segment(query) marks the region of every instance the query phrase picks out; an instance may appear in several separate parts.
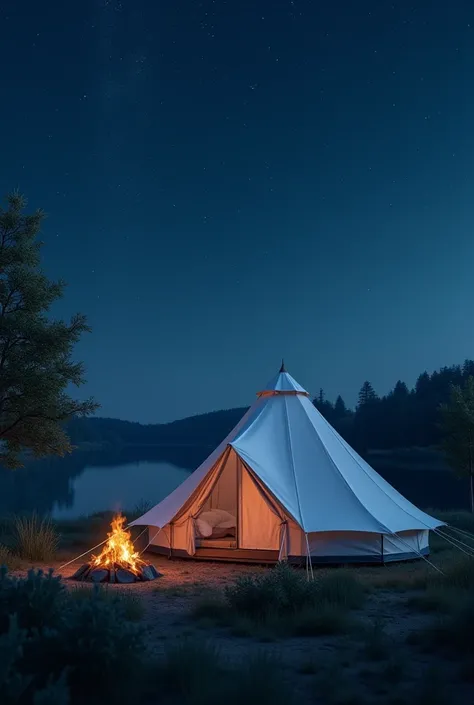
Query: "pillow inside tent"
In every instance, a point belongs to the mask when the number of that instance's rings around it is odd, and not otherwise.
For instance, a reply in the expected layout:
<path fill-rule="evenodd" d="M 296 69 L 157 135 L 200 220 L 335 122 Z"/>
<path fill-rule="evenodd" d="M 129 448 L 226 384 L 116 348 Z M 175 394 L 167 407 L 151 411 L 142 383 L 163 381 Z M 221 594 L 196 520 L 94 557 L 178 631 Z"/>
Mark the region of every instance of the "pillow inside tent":
<path fill-rule="evenodd" d="M 230 526 L 236 526 L 236 520 L 234 516 L 225 510 L 217 509 L 211 509 L 203 512 L 199 515 L 199 519 L 201 519 L 208 523 L 212 527 L 221 527 L 223 522 L 227 523 L 230 522 Z"/>
<path fill-rule="evenodd" d="M 213 528 L 205 519 L 199 518 L 195 522 L 196 530 L 196 534 L 201 538 L 208 538 L 213 534 Z"/>

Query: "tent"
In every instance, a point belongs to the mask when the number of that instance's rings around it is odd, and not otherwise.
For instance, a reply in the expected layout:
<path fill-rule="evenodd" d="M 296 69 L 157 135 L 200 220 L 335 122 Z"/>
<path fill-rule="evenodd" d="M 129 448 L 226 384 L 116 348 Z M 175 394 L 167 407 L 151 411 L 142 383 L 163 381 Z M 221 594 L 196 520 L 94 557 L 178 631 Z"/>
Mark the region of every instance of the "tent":
<path fill-rule="evenodd" d="M 220 560 L 274 562 L 285 560 L 318 563 L 380 563 L 412 559 L 429 554 L 429 532 L 444 524 L 417 508 L 382 478 L 352 449 L 315 408 L 308 394 L 282 366 L 279 372 L 258 395 L 255 402 L 232 431 L 214 451 L 187 479 L 162 501 L 130 525 L 148 527 L 149 550 L 173 556 Z"/>

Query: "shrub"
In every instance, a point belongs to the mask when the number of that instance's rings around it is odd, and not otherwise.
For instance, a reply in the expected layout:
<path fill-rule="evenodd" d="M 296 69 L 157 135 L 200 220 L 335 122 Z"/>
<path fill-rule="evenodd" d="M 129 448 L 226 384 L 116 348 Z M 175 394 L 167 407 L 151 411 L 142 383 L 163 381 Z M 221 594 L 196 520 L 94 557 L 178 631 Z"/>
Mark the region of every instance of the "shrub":
<path fill-rule="evenodd" d="M 316 592 L 317 602 L 330 604 L 349 609 L 355 609 L 359 608 L 363 605 L 365 598 L 365 589 L 361 582 L 350 572 L 344 569 L 335 569 L 316 580 Z"/>
<path fill-rule="evenodd" d="M 223 623 L 238 625 L 240 634 L 261 633 L 265 632 L 269 637 L 268 629 L 284 634 L 313 634 L 334 633 L 348 627 L 347 611 L 362 606 L 365 595 L 364 588 L 357 578 L 346 571 L 336 570 L 317 576 L 313 581 L 308 581 L 304 572 L 296 570 L 285 564 L 278 564 L 275 568 L 262 575 L 239 577 L 233 585 L 227 587 L 222 597 L 207 597 L 197 603 L 194 612 L 194 617 L 211 619 Z"/>
<path fill-rule="evenodd" d="M 40 570 L 36 571 L 30 570 L 26 578 L 14 578 L 9 576 L 5 566 L 0 568 L 0 635 L 8 630 L 10 615 L 17 615 L 19 627 L 27 630 L 29 634 L 34 630 L 56 627 L 60 622 L 65 593 L 65 589 L 59 577 L 53 577 L 52 570 L 46 575 Z"/>
<path fill-rule="evenodd" d="M 314 584 L 309 583 L 303 574 L 282 563 L 266 574 L 258 576 L 240 576 L 233 585 L 226 588 L 225 595 L 228 604 L 231 610 L 240 615 L 256 621 L 266 621 L 270 615 L 279 616 L 295 612 L 313 601 L 314 593 Z"/>
<path fill-rule="evenodd" d="M 46 562 L 51 560 L 55 557 L 59 542 L 59 536 L 54 526 L 49 518 L 42 518 L 35 514 L 23 517 L 15 517 L 13 524 L 13 528 L 16 553 L 23 559 L 31 561 Z"/>
<path fill-rule="evenodd" d="M 143 631 L 130 621 L 130 598 L 119 592 L 114 596 L 108 596 L 100 586 L 96 586 L 85 595 L 72 595 L 64 589 L 60 579 L 52 576 L 51 572 L 46 576 L 40 571 L 30 571 L 27 578 L 11 578 L 3 567 L 0 573 L 0 702 L 8 703 L 7 696 L 11 698 L 22 692 L 21 700 L 10 700 L 23 705 L 67 705 L 69 688 L 72 703 L 102 701 L 109 698 L 121 702 L 138 697 L 145 652 Z"/>
<path fill-rule="evenodd" d="M 136 684 L 140 682 L 140 675 L 143 665 L 144 648 L 143 633 L 137 626 L 125 620 L 118 602 L 102 598 L 100 586 L 91 591 L 90 599 L 76 600 L 69 600 L 60 627 L 51 632 L 43 634 L 40 651 L 35 656 L 44 673 L 51 673 L 56 676 L 66 669 L 68 670 L 68 681 L 75 696 L 85 696 L 88 703 L 108 698 L 125 700 L 135 694 Z"/>
<path fill-rule="evenodd" d="M 4 565 L 10 570 L 14 570 L 19 567 L 20 563 L 19 559 L 13 553 L 6 545 L 0 544 L 0 566 Z"/>
<path fill-rule="evenodd" d="M 105 600 L 113 603 L 124 619 L 134 622 L 139 621 L 144 617 L 144 607 L 143 602 L 140 596 L 131 590 L 116 590 L 101 586 L 90 587 L 80 586 L 70 591 L 71 598 L 77 600 Z"/>
<path fill-rule="evenodd" d="M 46 683 L 42 685 L 40 680 L 35 677 L 35 666 L 34 661 L 26 670 L 23 661 L 23 653 L 32 641 L 32 637 L 28 637 L 26 630 L 19 630 L 16 614 L 10 620 L 8 631 L 0 636 L 0 702 L 4 705 L 18 705 L 18 703 L 32 703 L 32 705 L 70 705 L 70 694 L 65 672 L 56 680 L 50 677 Z"/>

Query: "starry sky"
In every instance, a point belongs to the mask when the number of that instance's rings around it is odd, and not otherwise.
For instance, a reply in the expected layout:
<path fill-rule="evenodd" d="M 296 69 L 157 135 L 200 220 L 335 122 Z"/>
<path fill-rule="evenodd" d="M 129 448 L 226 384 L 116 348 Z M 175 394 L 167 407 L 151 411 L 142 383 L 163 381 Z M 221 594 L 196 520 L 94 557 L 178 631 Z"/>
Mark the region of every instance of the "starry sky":
<path fill-rule="evenodd" d="M 383 395 L 400 378 L 412 385 L 420 372 L 474 357 L 474 329 L 472 323 L 474 237 L 474 3 L 470 0 L 399 0 L 84 0 L 80 2 L 4 0 L 0 8 L 0 61 L 2 76 L 0 187 L 2 195 L 17 187 L 28 197 L 31 208 L 42 207 L 49 214 L 42 233 L 44 271 L 69 283 L 65 297 L 54 309 L 55 316 L 86 312 L 94 331 L 79 344 L 76 355 L 86 363 L 88 384 L 79 395 L 93 394 L 103 406 L 99 414 L 149 423 L 251 403 L 257 390 L 277 371 L 283 355 L 290 373 L 314 395 L 322 385 L 330 399 L 340 393 L 351 406 L 365 378 Z"/>

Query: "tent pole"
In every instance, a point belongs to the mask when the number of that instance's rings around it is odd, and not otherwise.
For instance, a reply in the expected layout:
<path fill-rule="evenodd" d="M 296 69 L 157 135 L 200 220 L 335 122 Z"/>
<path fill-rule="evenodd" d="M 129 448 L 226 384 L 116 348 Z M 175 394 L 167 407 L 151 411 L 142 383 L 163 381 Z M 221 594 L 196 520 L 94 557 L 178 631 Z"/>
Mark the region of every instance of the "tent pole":
<path fill-rule="evenodd" d="M 315 579 L 314 578 L 313 568 L 312 564 L 310 551 L 308 538 L 308 534 L 305 532 L 306 545 L 307 549 L 307 576 L 309 581 L 309 575 L 311 575 L 311 580 Z"/>
<path fill-rule="evenodd" d="M 281 541 L 280 546 L 278 561 L 281 562 L 281 557 L 283 552 L 283 548 L 286 537 L 287 531 L 287 521 L 285 520 L 282 524 L 283 528 Z"/>

